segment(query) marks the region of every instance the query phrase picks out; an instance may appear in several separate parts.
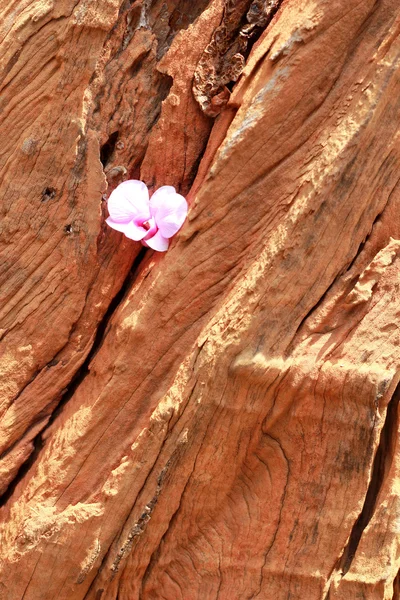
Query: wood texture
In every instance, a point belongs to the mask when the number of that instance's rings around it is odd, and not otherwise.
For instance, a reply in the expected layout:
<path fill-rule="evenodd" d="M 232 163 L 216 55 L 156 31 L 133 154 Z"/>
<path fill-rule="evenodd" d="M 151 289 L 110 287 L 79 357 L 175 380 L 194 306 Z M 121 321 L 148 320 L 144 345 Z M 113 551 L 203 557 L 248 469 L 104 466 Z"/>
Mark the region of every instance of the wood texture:
<path fill-rule="evenodd" d="M 149 599 L 386 600 L 398 598 L 399 544 L 399 477 L 398 412 L 400 221 L 400 20 L 397 0 L 248 2 L 175 0 L 22 2 L 9 1 L 1 7 L 0 51 L 1 195 L 1 428 L 1 600 L 145 600 Z M 166 255 L 145 250 L 105 226 L 106 197 L 120 180 L 140 176 L 152 189 L 170 183 L 187 195 L 191 206 L 187 221 Z M 198 85 L 211 77 L 211 89 Z"/>

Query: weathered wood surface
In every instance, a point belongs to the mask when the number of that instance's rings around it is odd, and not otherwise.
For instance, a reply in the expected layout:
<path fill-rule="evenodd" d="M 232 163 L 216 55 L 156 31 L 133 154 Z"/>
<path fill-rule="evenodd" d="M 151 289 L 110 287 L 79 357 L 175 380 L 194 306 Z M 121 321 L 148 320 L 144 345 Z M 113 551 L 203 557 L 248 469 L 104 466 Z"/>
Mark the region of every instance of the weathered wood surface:
<path fill-rule="evenodd" d="M 271 2 L 250 1 L 126 0 L 37 2 L 9 0 L 0 7 L 1 240 L 1 332 L 0 431 L 1 457 L 1 600 L 111 600 L 160 599 L 371 600 L 399 598 L 399 470 L 398 423 L 400 219 L 400 20 L 397 0 L 318 0 Z M 191 207 L 188 220 L 165 256 L 146 250 L 105 226 L 106 197 L 116 184 L 129 177 L 142 178 L 152 189 L 170 183 L 187 194 Z"/>

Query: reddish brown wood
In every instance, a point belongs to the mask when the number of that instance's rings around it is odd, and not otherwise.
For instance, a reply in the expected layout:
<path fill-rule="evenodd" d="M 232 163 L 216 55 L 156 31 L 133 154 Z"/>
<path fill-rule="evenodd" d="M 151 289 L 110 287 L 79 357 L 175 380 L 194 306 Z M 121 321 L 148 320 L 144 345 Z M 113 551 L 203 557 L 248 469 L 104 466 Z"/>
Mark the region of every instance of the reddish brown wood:
<path fill-rule="evenodd" d="M 398 598 L 399 544 L 399 470 L 398 425 L 400 217 L 400 24 L 397 0 L 275 1 L 186 0 L 10 1 L 0 7 L 1 245 L 0 479 L 2 496 L 0 531 L 0 600 L 243 600 L 389 600 Z M 105 226 L 107 196 L 122 179 L 141 177 L 152 191 L 163 184 L 173 184 L 190 200 L 189 218 L 165 255 L 146 250 Z"/>

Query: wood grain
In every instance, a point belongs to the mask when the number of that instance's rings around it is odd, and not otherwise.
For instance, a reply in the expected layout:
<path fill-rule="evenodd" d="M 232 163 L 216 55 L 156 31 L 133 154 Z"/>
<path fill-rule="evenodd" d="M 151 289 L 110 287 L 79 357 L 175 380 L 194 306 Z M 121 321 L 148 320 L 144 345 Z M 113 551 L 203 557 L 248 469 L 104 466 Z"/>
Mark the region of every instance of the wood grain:
<path fill-rule="evenodd" d="M 2 161 L 2 363 L 1 404 L 2 480 L 0 597 L 9 600 L 137 600 L 160 599 L 371 600 L 396 598 L 399 566 L 398 533 L 399 482 L 398 419 L 400 200 L 400 23 L 396 0 L 283 2 L 254 45 L 226 108 L 214 122 L 203 114 L 192 93 L 193 74 L 228 5 L 220 2 L 114 2 L 11 3 L 3 9 L 2 74 Z M 141 176 L 152 189 L 166 183 L 182 186 L 191 204 L 187 221 L 166 255 L 156 254 L 104 227 L 105 205 L 103 198 L 123 178 Z"/>

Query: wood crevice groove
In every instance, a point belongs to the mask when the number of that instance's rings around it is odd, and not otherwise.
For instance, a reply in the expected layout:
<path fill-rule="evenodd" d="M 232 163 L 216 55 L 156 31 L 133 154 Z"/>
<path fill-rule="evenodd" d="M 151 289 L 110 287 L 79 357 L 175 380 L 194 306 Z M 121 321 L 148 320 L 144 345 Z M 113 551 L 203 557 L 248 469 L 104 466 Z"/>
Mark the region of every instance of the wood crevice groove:
<path fill-rule="evenodd" d="M 370 481 L 366 493 L 364 504 L 360 514 L 352 529 L 347 545 L 343 553 L 341 563 L 341 569 L 343 577 L 349 571 L 364 531 L 373 517 L 380 491 L 384 483 L 392 461 L 396 443 L 398 424 L 398 408 L 400 397 L 400 389 L 398 385 L 388 405 L 384 424 L 381 431 L 379 445 L 373 461 Z"/>
<path fill-rule="evenodd" d="M 196 467 L 196 459 L 201 449 L 201 445 L 197 454 L 192 471 L 189 476 L 187 480 L 181 495 L 178 506 L 172 515 L 167 526 L 166 530 L 162 536 L 157 546 L 150 556 L 150 559 L 142 578 L 141 587 L 139 594 L 138 600 L 142 600 L 143 596 L 143 589 L 149 577 L 153 567 L 155 563 L 156 563 L 160 553 L 160 548 L 164 540 L 169 533 L 170 529 L 177 517 L 180 511 L 184 495 Z"/>
<path fill-rule="evenodd" d="M 399 600 L 400 596 L 400 571 L 399 571 L 396 576 L 393 582 L 393 593 L 392 600 Z"/>
<path fill-rule="evenodd" d="M 290 462 L 286 454 L 280 441 L 269 433 L 263 433 L 276 443 L 283 455 L 287 466 L 287 475 L 280 504 L 278 521 L 270 543 L 264 553 L 262 565 L 260 571 L 259 586 L 257 591 L 252 595 L 250 600 L 253 600 L 260 597 L 263 589 L 264 576 L 263 572 L 266 566 L 269 553 L 270 553 L 276 541 L 279 529 L 280 529 L 282 518 L 282 513 L 284 508 L 289 482 L 291 476 L 290 469 Z"/>
<path fill-rule="evenodd" d="M 160 553 L 160 549 L 164 541 L 169 534 L 172 526 L 177 519 L 180 513 L 184 497 L 195 471 L 198 458 L 203 448 L 204 441 L 206 439 L 219 407 L 218 405 L 211 416 L 207 425 L 202 439 L 200 443 L 193 462 L 193 466 L 187 478 L 186 482 L 180 495 L 178 506 L 170 518 L 167 526 L 157 546 L 153 551 L 141 580 L 141 585 L 138 597 L 138 600 L 143 600 L 143 591 L 147 581 L 153 568 L 156 563 Z M 189 403 L 196 389 L 196 385 L 194 385 L 188 399 L 185 408 Z M 170 459 L 169 458 L 169 463 L 171 462 L 176 450 L 174 450 Z M 197 354 L 196 361 L 201 351 L 200 347 Z"/>
<path fill-rule="evenodd" d="M 349 273 L 354 265 L 361 254 L 366 245 L 375 231 L 376 227 L 381 221 L 386 209 L 390 205 L 392 196 L 395 191 L 400 183 L 400 179 L 396 181 L 396 182 L 389 194 L 385 203 L 374 219 L 369 232 L 366 236 L 364 240 L 360 245 L 354 257 L 349 264 L 345 271 L 345 274 Z"/>
<path fill-rule="evenodd" d="M 140 534 L 144 532 L 146 526 L 157 503 L 162 490 L 163 482 L 172 463 L 174 458 L 179 453 L 179 446 L 177 446 L 171 454 L 170 458 L 166 461 L 157 478 L 157 483 L 156 490 L 150 501 L 145 503 L 146 507 L 150 506 L 152 510 L 148 513 L 143 509 L 141 515 L 134 525 L 127 537 L 126 541 L 122 546 L 120 552 L 121 556 L 117 564 L 118 554 L 112 565 L 113 574 L 112 580 L 120 569 L 119 566 L 120 560 L 131 552 L 134 541 Z M 167 429 L 164 439 L 152 466 L 142 486 L 137 494 L 131 510 L 125 520 L 121 527 L 112 540 L 104 554 L 95 576 L 83 600 L 86 600 L 92 593 L 98 577 L 105 567 L 112 551 L 113 546 L 128 522 L 131 515 L 137 504 L 137 501 L 141 496 L 154 473 L 157 464 L 173 429 L 176 425 L 176 423 L 170 428 L 173 414 L 167 423 Z M 178 419 L 183 414 L 195 391 L 197 381 L 195 381 L 188 398 L 181 410 Z M 196 362 L 201 352 L 201 346 L 197 351 L 192 369 L 193 373 L 196 369 Z M 140 525 L 142 521 L 144 525 L 138 532 L 136 528 Z M 138 268 L 142 261 L 138 259 L 137 266 Z"/>
<path fill-rule="evenodd" d="M 143 533 L 154 509 L 157 503 L 163 487 L 164 480 L 169 470 L 174 458 L 178 451 L 177 446 L 158 474 L 157 479 L 156 488 L 150 500 L 146 502 L 140 516 L 136 521 L 116 555 L 111 567 L 112 574 L 111 581 L 120 570 L 120 563 L 123 558 L 130 554 L 135 539 Z M 99 575 L 105 567 L 110 557 L 112 550 L 114 544 L 125 528 L 137 504 L 138 500 L 144 492 L 150 480 L 154 474 L 154 470 L 164 449 L 170 433 L 169 425 L 172 418 L 172 414 L 167 424 L 167 430 L 163 441 L 154 462 L 137 494 L 130 511 L 123 523 L 106 550 L 100 564 L 88 590 L 83 600 L 87 600 L 93 592 Z"/>
<path fill-rule="evenodd" d="M 381 210 L 376 215 L 371 225 L 369 232 L 364 239 L 359 245 L 350 263 L 339 272 L 336 275 L 323 293 L 302 319 L 297 328 L 289 345 L 286 352 L 288 356 L 295 345 L 296 341 L 301 333 L 303 327 L 307 322 L 323 304 L 327 299 L 330 293 L 339 281 L 343 281 L 343 277 L 348 278 L 349 291 L 357 281 L 360 275 L 360 272 L 356 271 L 351 278 L 351 271 L 362 254 L 368 242 L 373 235 L 377 225 L 379 225 L 386 210 L 390 203 L 391 196 L 398 185 L 400 180 L 398 180 L 388 196 L 387 200 Z"/>
<path fill-rule="evenodd" d="M 107 310 L 98 325 L 91 348 L 85 360 L 75 373 L 60 398 L 43 428 L 32 440 L 33 448 L 32 452 L 19 468 L 16 475 L 0 498 L 0 507 L 5 505 L 10 500 L 18 483 L 24 478 L 35 462 L 44 444 L 43 437 L 45 433 L 62 411 L 65 406 L 81 384 L 89 372 L 89 365 L 97 352 L 101 348 L 108 325 L 112 317 L 122 302 L 126 294 L 130 289 L 141 265 L 144 261 L 148 253 L 144 246 L 134 260 L 131 268 L 121 287 L 114 297 L 111 301 Z M 16 447 L 20 440 L 18 440 L 2 455 L 4 456 L 15 447 Z M 26 436 L 27 432 L 35 426 L 34 422 L 27 431 L 24 431 L 22 437 Z M 33 381 L 34 376 L 26 387 Z"/>

